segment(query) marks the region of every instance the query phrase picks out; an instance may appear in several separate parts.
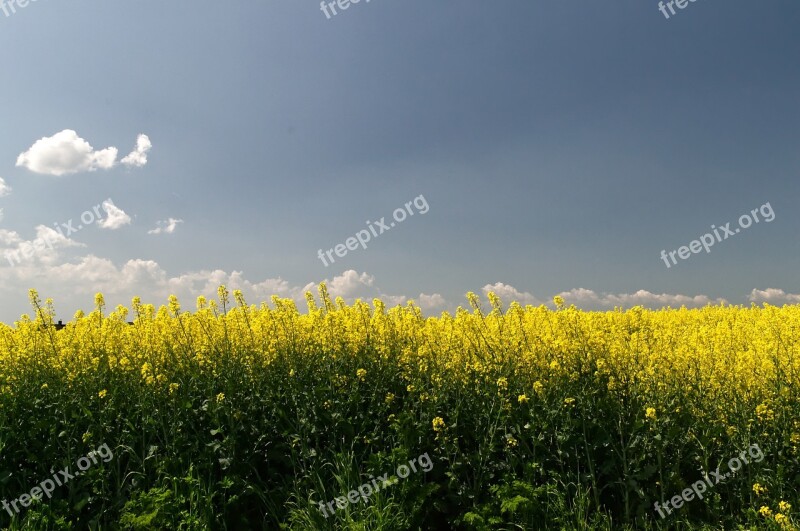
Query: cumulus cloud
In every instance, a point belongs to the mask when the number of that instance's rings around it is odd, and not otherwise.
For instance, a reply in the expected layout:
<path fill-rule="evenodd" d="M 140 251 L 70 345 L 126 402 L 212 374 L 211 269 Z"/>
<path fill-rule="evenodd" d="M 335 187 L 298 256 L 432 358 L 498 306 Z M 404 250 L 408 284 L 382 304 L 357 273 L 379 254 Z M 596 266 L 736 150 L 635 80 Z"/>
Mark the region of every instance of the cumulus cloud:
<path fill-rule="evenodd" d="M 419 307 L 424 311 L 430 313 L 447 310 L 450 305 L 446 299 L 440 294 L 436 293 L 429 295 L 421 293 L 416 301 Z"/>
<path fill-rule="evenodd" d="M 100 169 L 109 169 L 114 166 L 118 151 L 116 147 L 110 147 L 97 151 L 85 140 L 79 137 L 74 130 L 66 129 L 50 137 L 44 137 L 38 140 L 25 152 L 19 155 L 16 165 L 26 168 L 36 173 L 58 176 L 85 171 L 94 171 Z"/>
<path fill-rule="evenodd" d="M 249 303 L 269 302 L 272 295 L 293 300 L 302 312 L 305 308 L 305 293 L 310 290 L 316 297 L 319 281 L 325 281 L 332 298 L 341 297 L 350 304 L 358 298 L 368 303 L 378 297 L 390 306 L 406 304 L 412 297 L 384 291 L 375 277 L 365 272 L 348 270 L 331 278 L 296 284 L 281 278 L 248 279 L 241 271 L 226 271 L 218 269 L 202 269 L 171 275 L 154 260 L 133 259 L 120 263 L 90 254 L 65 261 L 66 249 L 85 246 L 42 224 L 36 227 L 36 239 L 28 241 L 15 231 L 0 229 L 0 298 L 21 306 L 25 304 L 25 292 L 19 286 L 36 286 L 44 296 L 55 298 L 60 315 L 67 319 L 78 308 L 91 309 L 94 292 L 103 291 L 110 307 L 119 304 L 130 305 L 131 297 L 138 295 L 146 302 L 165 304 L 169 295 L 176 294 L 186 309 L 192 309 L 198 295 L 214 300 L 218 286 L 224 284 L 231 290 L 241 289 Z M 630 293 L 611 294 L 579 288 L 560 293 L 566 302 L 587 310 L 603 310 L 641 305 L 652 308 L 687 306 L 696 307 L 727 302 L 704 295 L 658 294 L 643 290 Z M 498 294 L 506 307 L 513 301 L 536 306 L 546 303 L 552 308 L 551 298 L 542 299 L 500 281 L 483 287 L 484 294 L 491 291 Z M 455 310 L 455 305 L 440 294 L 420 294 L 414 300 L 426 315 Z M 749 299 L 771 302 L 800 302 L 800 296 L 772 288 L 765 290 L 753 290 Z M 0 308 L 0 322 L 15 318 L 19 309 L 7 304 Z M 19 253 L 20 260 L 7 259 L 6 252 Z"/>
<path fill-rule="evenodd" d="M 121 161 L 121 163 L 129 167 L 141 167 L 147 164 L 147 154 L 153 146 L 148 136 L 144 134 L 140 134 L 137 138 L 136 145 L 133 151 L 126 156 Z"/>
<path fill-rule="evenodd" d="M 131 223 L 131 218 L 124 211 L 113 204 L 110 200 L 106 200 L 101 204 L 107 215 L 106 219 L 98 221 L 98 225 L 102 228 L 111 230 L 115 230 Z"/>
<path fill-rule="evenodd" d="M 0 230 L 0 255 L 3 259 L 0 264 L 11 267 L 22 265 L 34 267 L 33 271 L 25 270 L 29 273 L 41 273 L 35 268 L 56 263 L 59 258 L 59 250 L 74 247 L 85 247 L 85 245 L 66 237 L 62 233 L 44 225 L 37 225 L 36 230 L 36 237 L 31 240 L 24 240 L 16 231 Z"/>
<path fill-rule="evenodd" d="M 2 178 L 0 176 L 0 197 L 4 197 L 9 195 L 12 191 L 11 187 L 7 185 L 6 181 Z"/>
<path fill-rule="evenodd" d="M 767 303 L 772 305 L 795 304 L 800 303 L 800 294 L 794 294 L 788 293 L 781 289 L 771 288 L 764 290 L 753 289 L 750 294 L 749 299 L 750 301 L 758 304 Z"/>
<path fill-rule="evenodd" d="M 349 270 L 331 278 L 303 284 L 293 284 L 282 278 L 269 278 L 259 281 L 250 281 L 241 271 L 205 270 L 193 271 L 171 276 L 155 261 L 139 259 L 130 260 L 118 266 L 111 260 L 90 254 L 69 262 L 25 264 L 12 268 L 6 263 L 0 263 L 0 296 L 18 294 L 20 285 L 35 285 L 42 295 L 55 298 L 60 315 L 68 316 L 81 307 L 85 310 L 91 309 L 94 292 L 103 292 L 110 307 L 120 303 L 129 306 L 132 296 L 141 296 L 142 300 L 156 305 L 165 304 L 170 294 L 177 295 L 186 309 L 193 309 L 196 298 L 201 295 L 209 299 L 216 299 L 218 285 L 226 285 L 230 291 L 241 289 L 249 303 L 269 302 L 272 295 L 293 300 L 302 312 L 306 307 L 305 292 L 312 292 L 318 300 L 318 283 L 325 280 L 331 298 L 341 297 L 349 304 L 358 299 L 371 303 L 373 298 L 381 298 L 389 307 L 409 301 L 407 296 L 386 293 L 377 286 L 374 277 L 366 273 Z M 427 312 L 448 306 L 447 301 L 439 294 L 421 294 L 416 299 L 418 306 Z M 0 244 L 19 245 L 22 240 L 15 232 L 0 230 Z M 0 307 L 0 322 L 16 316 L 12 308 Z"/>
<path fill-rule="evenodd" d="M 148 230 L 148 234 L 172 234 L 176 229 L 178 224 L 185 222 L 181 219 L 170 218 L 167 220 L 157 222 L 157 227 L 149 231 Z"/>
<path fill-rule="evenodd" d="M 578 288 L 559 294 L 567 304 L 573 304 L 577 307 L 596 310 L 611 309 L 616 307 L 629 308 L 635 306 L 644 306 L 649 308 L 676 307 L 702 307 L 710 304 L 716 305 L 728 302 L 724 299 L 720 298 L 715 299 L 704 295 L 697 295 L 691 296 L 679 294 L 657 294 L 644 290 L 629 294 L 619 294 L 599 293 L 583 288 Z"/>
<path fill-rule="evenodd" d="M 66 129 L 50 137 L 44 137 L 38 140 L 26 151 L 19 155 L 16 163 L 17 167 L 24 167 L 33 172 L 48 175 L 59 176 L 77 173 L 112 169 L 117 163 L 118 148 L 110 147 L 100 150 L 96 150 L 73 130 Z M 122 160 L 123 164 L 132 167 L 140 167 L 145 165 L 147 161 L 147 153 L 152 146 L 149 139 L 146 135 L 140 134 L 137 140 L 135 149 Z"/>
<path fill-rule="evenodd" d="M 705 295 L 657 294 L 644 290 L 640 290 L 634 293 L 613 294 L 609 293 L 600 293 L 584 288 L 578 288 L 556 294 L 562 297 L 567 305 L 573 305 L 585 310 L 608 310 L 616 307 L 629 308 L 635 306 L 642 306 L 650 308 L 677 307 L 683 306 L 692 307 L 701 307 L 710 304 L 715 305 L 728 302 L 724 299 L 715 299 Z M 512 286 L 500 282 L 487 285 L 483 288 L 483 293 L 495 292 L 506 305 L 514 301 L 524 305 L 538 306 L 544 304 L 553 307 L 552 298 L 543 300 L 528 292 L 521 292 Z"/>
<path fill-rule="evenodd" d="M 524 306 L 527 305 L 539 306 L 546 303 L 540 300 L 532 294 L 527 292 L 522 292 L 511 286 L 500 282 L 493 284 L 489 284 L 483 287 L 482 291 L 486 294 L 493 291 L 506 305 L 512 302 L 517 302 Z"/>

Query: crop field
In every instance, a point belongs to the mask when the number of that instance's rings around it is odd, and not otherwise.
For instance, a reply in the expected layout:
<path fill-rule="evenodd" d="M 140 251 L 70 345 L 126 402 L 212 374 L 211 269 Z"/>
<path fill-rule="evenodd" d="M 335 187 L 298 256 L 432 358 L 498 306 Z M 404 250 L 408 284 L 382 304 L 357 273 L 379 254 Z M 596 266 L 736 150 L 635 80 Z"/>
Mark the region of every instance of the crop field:
<path fill-rule="evenodd" d="M 220 287 L 217 300 L 200 299 L 188 310 L 174 298 L 159 308 L 134 298 L 130 308 L 108 309 L 98 293 L 93 312 L 77 314 L 62 330 L 56 330 L 54 303 L 31 291 L 32 315 L 0 331 L 0 527 L 11 529 L 343 529 L 376 530 L 437 529 L 796 529 L 800 496 L 800 385 L 800 306 L 709 306 L 705 308 L 584 312 L 555 299 L 556 309 L 503 303 L 492 293 L 485 302 L 470 292 L 467 309 L 426 317 L 414 303 L 388 309 L 380 300 L 350 304 L 330 298 L 323 283 L 317 297 L 307 294 L 308 310 L 275 296 L 270 304 L 248 305 L 240 293 Z"/>

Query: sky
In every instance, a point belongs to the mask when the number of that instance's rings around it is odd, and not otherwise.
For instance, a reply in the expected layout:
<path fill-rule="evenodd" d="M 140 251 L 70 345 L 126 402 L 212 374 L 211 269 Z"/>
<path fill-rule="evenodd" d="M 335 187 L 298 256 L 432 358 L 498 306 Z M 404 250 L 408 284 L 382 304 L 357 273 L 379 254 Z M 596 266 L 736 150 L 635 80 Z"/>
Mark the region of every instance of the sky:
<path fill-rule="evenodd" d="M 102 292 L 111 308 L 136 296 L 158 307 L 174 293 L 190 311 L 199 295 L 213 297 L 219 284 L 243 291 L 249 303 L 268 301 L 273 294 L 303 302 L 303 294 L 325 280 L 332 294 L 351 300 L 381 297 L 391 305 L 413 300 L 430 316 L 466 304 L 465 293 L 495 291 L 505 303 L 550 304 L 555 294 L 584 309 L 799 302 L 800 150 L 800 5 L 794 0 L 668 2 L 629 0 L 605 2 L 362 0 L 355 4 L 289 0 L 254 2 L 74 0 L 3 1 L 0 10 L 0 321 L 11 324 L 30 311 L 28 289 L 54 299 L 59 318 L 69 321 L 76 310 L 91 311 L 95 292 Z"/>

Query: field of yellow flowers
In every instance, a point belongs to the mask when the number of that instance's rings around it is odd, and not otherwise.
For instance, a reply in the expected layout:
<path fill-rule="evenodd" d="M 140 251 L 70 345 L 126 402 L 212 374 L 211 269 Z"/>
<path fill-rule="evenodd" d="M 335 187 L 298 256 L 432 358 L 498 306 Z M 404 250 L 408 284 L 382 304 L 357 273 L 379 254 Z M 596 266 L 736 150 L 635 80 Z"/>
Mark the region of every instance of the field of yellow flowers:
<path fill-rule="evenodd" d="M 33 497 L 19 512 L 0 509 L 0 527 L 12 529 L 375 529 L 796 529 L 800 487 L 800 348 L 800 306 L 773 306 L 583 312 L 555 299 L 556 308 L 504 305 L 491 293 L 487 303 L 468 293 L 470 309 L 428 318 L 413 303 L 389 309 L 379 300 L 349 304 L 329 298 L 324 283 L 317 298 L 307 293 L 308 309 L 301 312 L 291 300 L 273 297 L 271 305 L 253 306 L 221 287 L 216 300 L 197 299 L 196 309 L 185 310 L 174 297 L 160 309 L 134 298 L 131 308 L 108 309 L 98 293 L 92 313 L 79 312 L 63 330 L 56 330 L 54 304 L 31 291 L 32 314 L 11 326 L 0 325 L 0 502 L 17 500 L 46 478 L 105 443 L 114 455 L 54 490 L 51 498 Z M 358 503 L 348 503 L 325 517 L 318 504 L 334 499 L 426 452 L 434 464 L 428 473 L 420 471 Z M 653 508 L 714 470 L 726 473 L 728 460 L 756 443 L 764 455 L 662 519 Z"/>

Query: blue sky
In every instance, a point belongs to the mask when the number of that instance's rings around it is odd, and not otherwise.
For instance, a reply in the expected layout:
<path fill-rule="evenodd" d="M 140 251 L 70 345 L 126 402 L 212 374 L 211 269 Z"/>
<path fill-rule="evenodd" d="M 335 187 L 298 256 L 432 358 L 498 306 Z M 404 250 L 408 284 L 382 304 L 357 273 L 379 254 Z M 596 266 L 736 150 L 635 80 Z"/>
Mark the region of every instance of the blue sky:
<path fill-rule="evenodd" d="M 90 309 L 94 292 L 103 291 L 109 304 L 128 304 L 134 295 L 159 305 L 173 292 L 191 309 L 198 294 L 213 295 L 219 282 L 243 290 L 252 303 L 274 294 L 301 300 L 304 291 L 326 278 L 334 294 L 400 303 L 412 298 L 433 314 L 465 303 L 464 292 L 494 290 L 504 299 L 539 304 L 558 294 L 588 310 L 643 304 L 647 306 L 800 302 L 797 241 L 800 162 L 800 33 L 800 7 L 793 1 L 698 0 L 666 19 L 655 1 L 487 2 L 364 0 L 328 19 L 317 2 L 119 2 L 39 0 L 0 18 L 2 61 L 0 148 L 0 321 L 11 322 L 28 310 L 27 289 L 55 299 L 60 318 L 69 319 L 76 308 Z M 686 244 L 768 202 L 775 216 L 668 267 L 659 255 Z M 429 208 L 325 266 L 318 256 L 374 222 L 422 195 Z M 50 232 L 96 206 L 103 217 L 70 234 Z M 4 253 L 22 253 L 12 267 Z"/>

